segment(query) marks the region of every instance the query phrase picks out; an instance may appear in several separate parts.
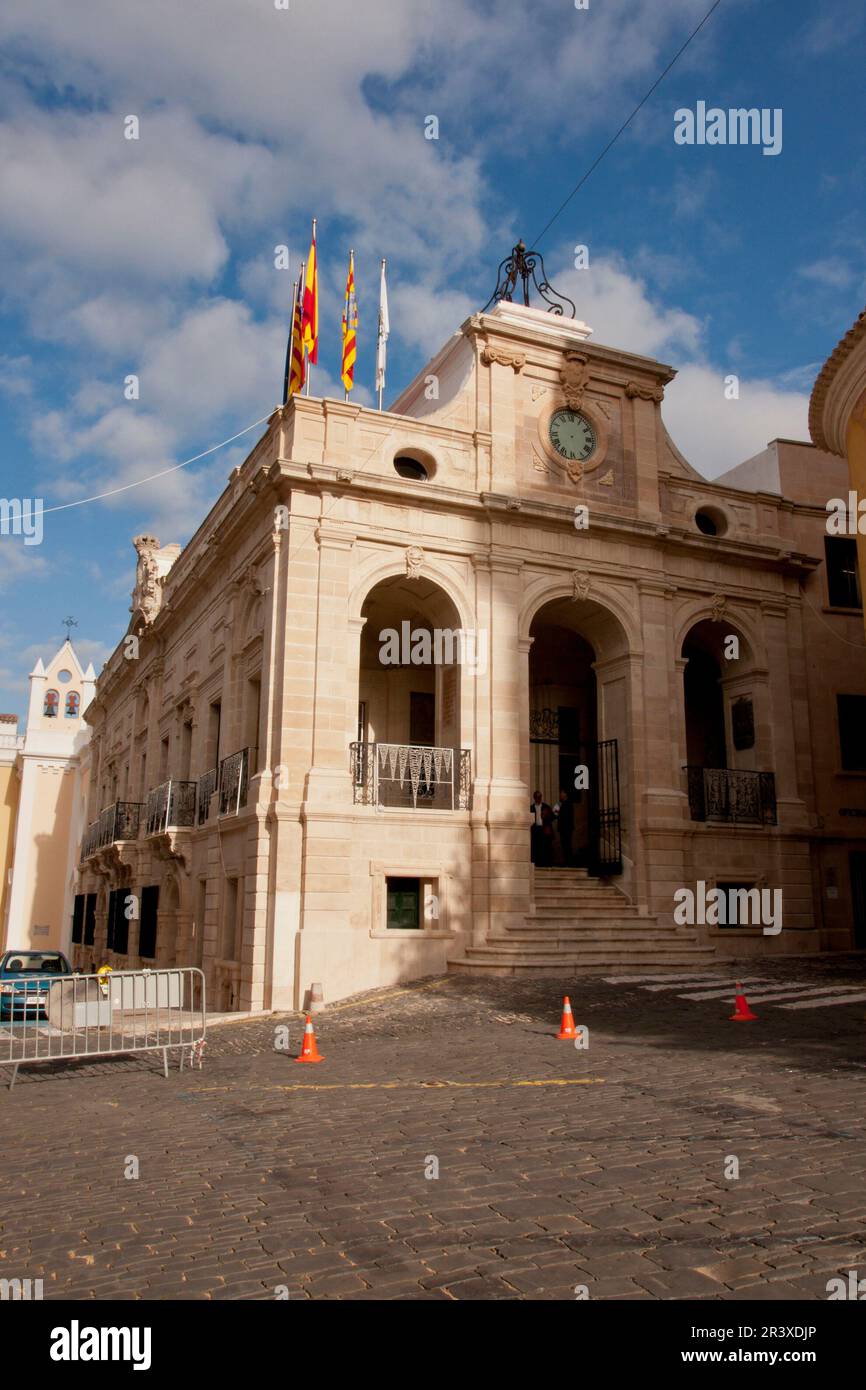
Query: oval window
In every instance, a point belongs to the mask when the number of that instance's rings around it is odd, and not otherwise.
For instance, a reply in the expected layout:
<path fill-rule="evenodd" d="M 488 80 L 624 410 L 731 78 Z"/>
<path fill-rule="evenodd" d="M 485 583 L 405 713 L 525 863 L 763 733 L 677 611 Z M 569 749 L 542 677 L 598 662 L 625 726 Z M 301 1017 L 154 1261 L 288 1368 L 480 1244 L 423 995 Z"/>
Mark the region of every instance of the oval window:
<path fill-rule="evenodd" d="M 394 467 L 398 475 L 406 479 L 417 481 L 427 481 L 429 476 L 426 467 L 420 462 L 413 458 L 406 456 L 398 456 L 394 461 Z"/>
<path fill-rule="evenodd" d="M 701 533 L 708 536 L 723 536 L 727 530 L 727 521 L 723 513 L 715 508 L 700 508 L 695 515 L 695 524 Z"/>

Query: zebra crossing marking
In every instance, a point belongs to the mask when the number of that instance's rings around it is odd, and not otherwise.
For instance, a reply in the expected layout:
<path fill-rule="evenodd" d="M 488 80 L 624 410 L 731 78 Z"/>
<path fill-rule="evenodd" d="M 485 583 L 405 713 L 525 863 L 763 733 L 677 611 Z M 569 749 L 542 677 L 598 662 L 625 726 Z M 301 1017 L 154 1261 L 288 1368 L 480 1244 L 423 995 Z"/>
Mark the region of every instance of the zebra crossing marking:
<path fill-rule="evenodd" d="M 808 985 L 793 986 L 769 993 L 750 992 L 750 1002 L 770 1002 L 782 999 L 795 999 L 799 996 L 811 997 L 827 994 L 836 994 L 842 991 L 855 991 L 858 987 L 837 985 L 820 987 Z"/>
<path fill-rule="evenodd" d="M 798 1009 L 808 1007 L 818 1008 L 848 1003 L 860 1003 L 866 1001 L 866 991 L 834 997 L 805 1000 L 779 1005 L 784 1009 Z"/>
<path fill-rule="evenodd" d="M 694 989 L 708 988 L 712 986 L 719 986 L 725 982 L 721 981 L 718 975 L 716 975 L 679 983 L 689 990 Z M 676 988 L 674 981 L 670 981 L 666 984 L 648 985 L 644 987 L 647 992 L 658 992 Z M 733 986 L 733 978 L 729 983 Z"/>
<path fill-rule="evenodd" d="M 722 981 L 719 976 L 704 972 L 695 972 L 604 977 L 604 983 L 637 985 L 645 992 L 659 992 L 681 988 L 677 998 L 698 1002 L 718 999 L 733 998 L 737 985 L 748 986 L 750 1003 L 758 1004 L 785 1001 L 780 1007 L 790 1009 L 818 1008 L 866 1001 L 866 992 L 856 985 L 821 985 L 799 981 L 774 982 L 762 977 L 741 976 Z"/>
<path fill-rule="evenodd" d="M 682 993 L 677 997 L 699 1001 L 722 998 L 731 998 L 736 992 L 736 985 L 749 986 L 761 983 L 760 977 L 744 977 L 735 981 L 731 980 L 724 988 L 708 990 L 695 993 Z"/>
<path fill-rule="evenodd" d="M 721 977 L 705 970 L 700 972 L 679 972 L 663 974 L 635 975 L 608 977 L 604 977 L 604 982 L 612 984 L 638 984 L 642 985 L 647 982 L 668 982 L 672 985 L 678 983 L 687 983 L 691 981 L 698 983 L 710 982 Z"/>

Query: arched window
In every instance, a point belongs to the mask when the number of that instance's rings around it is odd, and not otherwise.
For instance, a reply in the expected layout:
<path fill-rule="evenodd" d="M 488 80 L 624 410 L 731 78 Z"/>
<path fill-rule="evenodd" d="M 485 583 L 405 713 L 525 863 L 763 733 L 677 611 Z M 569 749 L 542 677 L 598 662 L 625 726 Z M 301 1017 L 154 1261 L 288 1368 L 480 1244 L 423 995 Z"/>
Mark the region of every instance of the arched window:
<path fill-rule="evenodd" d="M 65 711 L 65 718 L 77 718 L 79 714 L 80 702 L 80 696 L 78 692 L 71 691 L 66 694 Z"/>
<path fill-rule="evenodd" d="M 55 690 L 48 690 L 45 695 L 43 715 L 50 718 L 57 717 L 59 708 L 59 693 Z"/>

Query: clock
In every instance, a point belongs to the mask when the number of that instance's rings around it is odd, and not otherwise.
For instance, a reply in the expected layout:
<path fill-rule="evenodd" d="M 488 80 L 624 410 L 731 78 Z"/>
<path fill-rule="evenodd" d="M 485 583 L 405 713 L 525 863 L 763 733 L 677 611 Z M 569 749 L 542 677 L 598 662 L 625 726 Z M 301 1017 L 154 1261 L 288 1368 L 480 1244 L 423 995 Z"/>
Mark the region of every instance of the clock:
<path fill-rule="evenodd" d="M 585 462 L 597 447 L 596 433 L 591 423 L 581 414 L 571 409 L 563 408 L 555 411 L 550 419 L 549 426 L 549 435 L 551 443 L 556 451 L 567 460 Z"/>

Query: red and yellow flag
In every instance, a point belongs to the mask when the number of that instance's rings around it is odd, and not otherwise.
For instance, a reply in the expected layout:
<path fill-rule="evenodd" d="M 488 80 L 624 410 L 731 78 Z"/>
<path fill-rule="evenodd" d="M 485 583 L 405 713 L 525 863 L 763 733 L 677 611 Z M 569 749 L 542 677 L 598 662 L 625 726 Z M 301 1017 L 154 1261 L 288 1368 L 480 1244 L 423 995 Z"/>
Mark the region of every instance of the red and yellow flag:
<path fill-rule="evenodd" d="M 306 274 L 303 281 L 303 308 L 302 327 L 303 345 L 310 362 L 317 364 L 318 336 L 318 281 L 316 239 L 316 223 L 314 219 L 310 251 L 306 266 Z"/>
<path fill-rule="evenodd" d="M 345 296 L 345 303 L 342 321 L 342 354 L 341 377 L 347 394 L 353 389 L 356 354 L 356 336 L 358 324 L 358 315 L 355 289 L 354 260 L 352 251 L 350 257 Z"/>
<path fill-rule="evenodd" d="M 302 298 L 304 272 L 303 265 L 295 299 L 285 397 L 286 401 L 295 394 L 299 394 L 304 385 L 306 376 L 302 324 L 303 315 Z"/>

